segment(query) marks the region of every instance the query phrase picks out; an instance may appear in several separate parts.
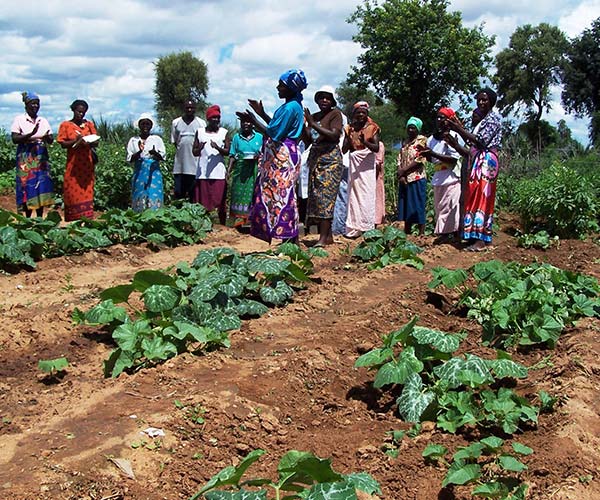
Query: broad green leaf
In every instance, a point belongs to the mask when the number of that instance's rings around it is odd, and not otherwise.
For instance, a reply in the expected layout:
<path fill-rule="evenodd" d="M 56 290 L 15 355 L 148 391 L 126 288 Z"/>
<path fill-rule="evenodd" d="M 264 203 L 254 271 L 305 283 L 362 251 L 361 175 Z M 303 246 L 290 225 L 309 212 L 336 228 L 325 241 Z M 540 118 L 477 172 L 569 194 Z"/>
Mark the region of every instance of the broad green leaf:
<path fill-rule="evenodd" d="M 189 297 L 191 302 L 206 302 L 210 301 L 215 298 L 218 293 L 218 288 L 212 283 L 208 281 L 201 281 L 195 285 Z"/>
<path fill-rule="evenodd" d="M 394 347 L 397 343 L 401 343 L 406 345 L 409 337 L 412 333 L 418 320 L 418 316 L 414 316 L 409 322 L 403 325 L 401 329 L 394 331 L 384 337 L 383 343 L 385 348 L 390 348 Z"/>
<path fill-rule="evenodd" d="M 174 344 L 158 336 L 151 338 L 145 338 L 142 340 L 141 347 L 143 349 L 143 353 L 146 358 L 150 360 L 165 360 L 178 354 L 177 349 Z"/>
<path fill-rule="evenodd" d="M 479 442 L 474 442 L 468 446 L 464 447 L 458 449 L 453 456 L 453 460 L 456 462 L 462 462 L 468 460 L 476 459 L 481 456 L 485 446 Z"/>
<path fill-rule="evenodd" d="M 276 305 L 281 305 L 285 303 L 288 299 L 292 297 L 294 291 L 283 281 L 278 281 L 274 287 L 269 286 L 265 286 L 261 288 L 259 293 L 262 300 L 268 303 Z"/>
<path fill-rule="evenodd" d="M 488 367 L 493 373 L 497 379 L 508 378 L 527 378 L 528 374 L 528 369 L 523 365 L 509 359 L 498 359 L 494 360 L 487 360 L 486 362 Z"/>
<path fill-rule="evenodd" d="M 354 365 L 356 367 L 367 367 L 378 366 L 392 358 L 393 350 L 389 348 L 376 348 L 360 356 L 356 361 Z"/>
<path fill-rule="evenodd" d="M 450 467 L 442 483 L 442 487 L 446 487 L 450 484 L 463 485 L 474 481 L 481 477 L 481 467 L 477 464 L 463 464 L 454 462 Z"/>
<path fill-rule="evenodd" d="M 312 486 L 310 489 L 306 500 L 357 500 L 355 485 L 347 481 L 341 481 L 339 482 L 319 483 Z"/>
<path fill-rule="evenodd" d="M 287 268 L 289 261 L 265 255 L 258 255 L 250 255 L 246 257 L 245 261 L 248 271 L 251 275 L 256 275 L 258 272 L 266 275 L 279 275 Z"/>
<path fill-rule="evenodd" d="M 514 451 L 519 454 L 524 455 L 529 455 L 533 453 L 533 449 L 529 447 L 518 442 L 512 442 L 511 445 Z"/>
<path fill-rule="evenodd" d="M 205 500 L 267 500 L 267 490 L 251 491 L 247 491 L 242 489 L 234 492 L 224 491 L 210 491 L 204 494 Z M 191 498 L 197 498 L 196 496 Z"/>
<path fill-rule="evenodd" d="M 160 271 L 152 270 L 144 270 L 136 273 L 132 281 L 132 285 L 137 291 L 143 292 L 152 285 L 160 285 L 176 287 L 175 279 L 171 276 Z"/>
<path fill-rule="evenodd" d="M 486 449 L 496 452 L 497 451 L 503 446 L 504 442 L 504 440 L 498 437 L 494 436 L 489 436 L 489 437 L 481 439 L 480 442 L 481 443 L 485 445 Z"/>
<path fill-rule="evenodd" d="M 128 284 L 130 285 L 120 285 L 106 289 L 99 294 L 99 297 L 103 300 L 112 300 L 116 304 L 126 302 L 128 301 L 130 295 L 135 289 L 134 285 Z"/>
<path fill-rule="evenodd" d="M 380 388 L 389 384 L 404 384 L 410 375 L 415 373 L 419 373 L 423 370 L 424 366 L 420 360 L 416 358 L 413 347 L 406 347 L 400 354 L 395 361 L 391 361 L 385 364 L 378 370 L 374 383 L 374 388 Z"/>
<path fill-rule="evenodd" d="M 364 472 L 358 473 L 352 473 L 345 476 L 346 481 L 354 485 L 355 489 L 362 491 L 370 495 L 378 494 L 381 495 L 382 493 L 379 483 L 369 474 Z"/>
<path fill-rule="evenodd" d="M 108 324 L 116 320 L 122 322 L 127 321 L 127 314 L 124 308 L 119 306 L 116 306 L 111 299 L 103 301 L 85 313 L 85 319 L 87 324 L 96 325 Z"/>
<path fill-rule="evenodd" d="M 452 289 L 464 283 L 469 278 L 467 273 L 464 269 L 451 270 L 441 267 L 434 267 L 431 272 L 434 278 L 428 283 L 428 287 L 432 289 L 436 288 L 442 285 L 449 289 Z"/>
<path fill-rule="evenodd" d="M 112 337 L 120 348 L 124 351 L 132 352 L 133 353 L 137 351 L 140 343 L 145 334 L 147 335 L 151 333 L 151 328 L 149 322 L 145 320 L 139 320 L 132 323 L 125 323 L 118 326 L 113 332 Z"/>
<path fill-rule="evenodd" d="M 104 377 L 116 377 L 125 370 L 133 367 L 135 363 L 135 359 L 134 355 L 119 348 L 112 351 L 108 359 L 104 361 Z"/>
<path fill-rule="evenodd" d="M 310 484 L 314 482 L 337 482 L 343 480 L 343 476 L 333 471 L 330 459 L 321 459 L 309 452 L 305 452 L 293 450 L 285 454 L 281 459 L 278 466 L 278 473 L 280 478 L 292 474 L 285 482 L 286 486 L 293 483 Z"/>
<path fill-rule="evenodd" d="M 491 481 L 482 484 L 476 487 L 472 491 L 472 495 L 487 498 L 505 498 L 509 491 L 507 487 L 502 483 L 498 481 Z"/>
<path fill-rule="evenodd" d="M 143 292 L 143 297 L 145 305 L 148 311 L 155 312 L 164 312 L 172 310 L 176 306 L 180 299 L 180 293 L 178 289 L 169 285 L 152 285 Z"/>
<path fill-rule="evenodd" d="M 405 384 L 401 395 L 397 400 L 398 412 L 405 421 L 410 422 L 419 422 L 422 415 L 435 398 L 435 394 L 424 387 L 423 382 L 419 374 L 413 373 L 408 378 Z"/>
<path fill-rule="evenodd" d="M 429 444 L 422 453 L 423 458 L 438 459 L 444 457 L 448 451 L 448 450 L 445 446 L 437 444 Z"/>
<path fill-rule="evenodd" d="M 514 457 L 509 455 L 501 455 L 498 459 L 499 465 L 505 470 L 513 472 L 520 472 L 527 469 L 527 466 Z"/>
<path fill-rule="evenodd" d="M 419 344 L 423 344 L 430 345 L 442 352 L 447 353 L 453 353 L 460 347 L 460 338 L 454 335 L 425 327 L 415 326 L 412 335 Z"/>
<path fill-rule="evenodd" d="M 58 372 L 68 367 L 69 363 L 66 357 L 59 358 L 47 360 L 38 360 L 38 369 L 46 373 Z"/>
<path fill-rule="evenodd" d="M 196 325 L 190 323 L 178 321 L 174 321 L 173 323 L 176 328 L 178 332 L 174 336 L 181 340 L 191 337 L 195 341 L 203 343 L 207 343 L 209 341 L 212 330 L 209 328 L 204 327 L 200 327 Z"/>

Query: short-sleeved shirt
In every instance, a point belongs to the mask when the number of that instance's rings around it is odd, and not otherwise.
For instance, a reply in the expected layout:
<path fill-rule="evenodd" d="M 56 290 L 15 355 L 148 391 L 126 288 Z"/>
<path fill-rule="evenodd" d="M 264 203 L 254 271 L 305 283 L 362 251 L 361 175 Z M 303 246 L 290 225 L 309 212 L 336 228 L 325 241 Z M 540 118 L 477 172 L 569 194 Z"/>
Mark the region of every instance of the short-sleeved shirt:
<path fill-rule="evenodd" d="M 20 135 L 27 134 L 32 131 L 36 124 L 38 124 L 38 129 L 34 135 L 27 142 L 34 142 L 38 141 L 48 133 L 52 133 L 49 123 L 45 118 L 38 116 L 34 119 L 30 117 L 27 113 L 24 113 L 15 117 L 11 127 L 11 133 L 16 133 Z"/>
<path fill-rule="evenodd" d="M 398 155 L 397 164 L 399 168 L 405 168 L 415 160 L 420 166 L 407 175 L 407 182 L 411 183 L 422 179 L 426 179 L 426 174 L 424 166 L 426 161 L 425 158 L 420 156 L 420 150 L 426 148 L 427 138 L 422 135 L 418 135 L 414 140 L 409 143 L 404 144 Z"/>
<path fill-rule="evenodd" d="M 197 165 L 197 158 L 193 156 L 192 150 L 195 136 L 198 129 L 207 127 L 205 121 L 196 116 L 188 125 L 181 116 L 173 120 L 171 130 L 171 142 L 176 145 L 176 152 L 174 160 L 173 173 L 177 174 L 196 175 Z"/>
<path fill-rule="evenodd" d="M 485 150 L 499 149 L 501 147 L 502 135 L 502 119 L 499 113 L 495 111 L 490 111 L 474 129 L 473 134 L 477 136 L 478 140 L 485 145 Z"/>
<path fill-rule="evenodd" d="M 380 127 L 369 117 L 367 121 L 363 128 L 359 130 L 355 130 L 351 125 L 346 125 L 344 130 L 350 141 L 350 150 L 353 151 L 364 149 L 367 147 L 360 141 L 360 135 L 362 134 L 366 140 L 372 141 L 376 134 L 380 133 Z"/>
<path fill-rule="evenodd" d="M 132 156 L 140 150 L 140 141 L 142 141 L 143 147 L 140 157 L 143 159 L 152 158 L 150 151 L 154 148 L 164 159 L 166 155 L 166 151 L 164 143 L 161 137 L 157 135 L 150 135 L 143 141 L 139 136 L 133 137 L 129 140 L 127 147 L 127 161 L 131 163 Z"/>
<path fill-rule="evenodd" d="M 223 155 L 215 148 L 211 144 L 212 140 L 221 147 L 224 147 L 228 130 L 221 126 L 217 132 L 211 132 L 206 130 L 206 128 L 199 128 L 195 135 L 200 143 L 205 142 L 204 146 L 198 159 L 196 175 L 196 179 L 201 179 L 222 180 L 226 178 L 226 169 Z"/>
<path fill-rule="evenodd" d="M 302 132 L 304 125 L 304 117 L 302 105 L 297 100 L 290 100 L 279 107 L 275 112 L 271 120 L 266 128 L 266 134 L 275 141 L 282 141 L 287 138 L 294 139 L 298 139 Z"/>
<path fill-rule="evenodd" d="M 235 157 L 235 159 L 254 159 L 261 151 L 263 141 L 263 137 L 260 133 L 253 131 L 252 135 L 247 138 L 239 133 L 235 134 L 232 140 L 229 153 L 231 157 Z"/>
<path fill-rule="evenodd" d="M 454 165 L 445 164 L 440 160 L 432 156 L 431 160 L 435 168 L 435 172 L 431 180 L 432 186 L 447 186 L 461 181 L 454 171 Z M 459 161 L 461 157 L 461 155 L 443 139 L 438 139 L 432 135 L 427 140 L 427 145 L 429 149 L 438 154 L 451 157 Z M 458 138 L 458 134 L 454 132 L 450 132 L 454 137 Z"/>

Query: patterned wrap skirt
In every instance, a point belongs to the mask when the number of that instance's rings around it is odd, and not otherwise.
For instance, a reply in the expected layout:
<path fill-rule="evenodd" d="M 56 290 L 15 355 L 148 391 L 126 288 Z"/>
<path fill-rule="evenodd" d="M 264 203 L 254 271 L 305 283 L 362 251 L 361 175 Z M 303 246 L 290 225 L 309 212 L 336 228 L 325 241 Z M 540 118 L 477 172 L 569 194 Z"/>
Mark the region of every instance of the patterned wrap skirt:
<path fill-rule="evenodd" d="M 338 145 L 332 150 L 325 153 L 321 153 L 316 149 L 312 148 L 308 159 L 309 171 L 309 190 L 307 214 L 308 219 L 332 219 L 334 215 L 334 209 L 338 193 L 343 170 L 342 155 Z"/>

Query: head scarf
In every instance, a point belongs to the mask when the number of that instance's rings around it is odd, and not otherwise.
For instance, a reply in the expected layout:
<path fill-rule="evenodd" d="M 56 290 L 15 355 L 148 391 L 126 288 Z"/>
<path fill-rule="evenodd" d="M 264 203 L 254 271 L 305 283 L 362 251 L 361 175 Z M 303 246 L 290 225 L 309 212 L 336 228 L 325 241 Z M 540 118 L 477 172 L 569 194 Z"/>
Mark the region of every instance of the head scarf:
<path fill-rule="evenodd" d="M 73 101 L 69 108 L 73 111 L 74 111 L 77 106 L 81 106 L 85 107 L 86 111 L 86 113 L 89 108 L 89 107 L 88 103 L 84 100 L 78 99 L 74 101 Z"/>
<path fill-rule="evenodd" d="M 328 94 L 328 96 L 332 99 L 334 108 L 336 105 L 337 107 L 337 102 L 335 96 L 335 91 L 333 87 L 328 85 L 324 85 L 316 92 L 314 98 L 315 102 L 319 102 L 318 101 L 322 94 Z"/>
<path fill-rule="evenodd" d="M 497 96 L 496 92 L 489 87 L 485 87 L 485 88 L 480 89 L 476 95 L 476 96 L 482 93 L 486 94 L 488 97 L 490 103 L 490 107 L 494 107 L 497 101 Z"/>
<path fill-rule="evenodd" d="M 408 120 L 406 124 L 406 128 L 407 128 L 412 125 L 416 127 L 417 131 L 420 132 L 423 124 L 422 120 L 417 117 L 411 116 Z"/>
<path fill-rule="evenodd" d="M 357 109 L 362 108 L 368 111 L 370 107 L 367 101 L 357 101 L 353 106 L 353 111 Z"/>
<path fill-rule="evenodd" d="M 34 100 L 40 100 L 39 96 L 35 93 L 34 92 L 26 91 L 27 92 L 22 92 L 22 101 L 26 104 L 31 101 Z"/>
<path fill-rule="evenodd" d="M 135 122 L 134 124 L 136 128 L 139 128 L 139 123 L 143 120 L 148 120 L 152 123 L 152 127 L 154 124 L 154 120 L 151 114 L 149 113 L 142 113 Z"/>
<path fill-rule="evenodd" d="M 294 99 L 300 102 L 303 98 L 301 92 L 306 89 L 308 85 L 307 80 L 303 71 L 298 69 L 290 69 L 281 75 L 279 79 L 283 84 L 295 93 Z"/>
<path fill-rule="evenodd" d="M 451 119 L 455 117 L 456 115 L 455 111 L 451 108 L 447 107 L 441 107 L 438 111 L 438 113 L 444 115 L 446 118 Z"/>
<path fill-rule="evenodd" d="M 212 105 L 207 108 L 206 113 L 206 117 L 209 121 L 212 118 L 221 116 L 221 111 L 219 106 L 217 105 Z"/>

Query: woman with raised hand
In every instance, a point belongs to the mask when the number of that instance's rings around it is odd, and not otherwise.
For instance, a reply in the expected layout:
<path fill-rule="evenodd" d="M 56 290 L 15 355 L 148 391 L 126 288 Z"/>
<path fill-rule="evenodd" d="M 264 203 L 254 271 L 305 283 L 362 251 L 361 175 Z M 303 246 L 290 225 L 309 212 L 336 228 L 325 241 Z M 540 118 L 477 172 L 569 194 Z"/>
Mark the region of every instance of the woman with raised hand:
<path fill-rule="evenodd" d="M 376 213 L 376 155 L 379 150 L 379 140 L 380 128 L 369 116 L 369 104 L 363 100 L 354 104 L 351 121 L 345 128 L 345 135 L 343 151 L 350 153 L 347 207 L 346 232 L 345 236 L 352 239 L 357 238 L 365 231 L 374 229 Z"/>
<path fill-rule="evenodd" d="M 49 157 L 46 145 L 53 143 L 53 136 L 49 123 L 45 118 L 38 116 L 40 105 L 40 99 L 38 95 L 32 92 L 22 92 L 22 98 L 25 108 L 25 113 L 17 116 L 14 120 L 11 127 L 11 138 L 13 143 L 17 144 L 16 163 L 16 205 L 18 211 L 22 211 L 30 218 L 34 209 L 38 217 L 43 217 L 43 206 L 52 206 L 54 202 L 53 184 L 50 175 Z"/>
<path fill-rule="evenodd" d="M 406 125 L 407 137 L 398 155 L 397 162 L 397 172 L 399 184 L 398 205 L 398 221 L 404 221 L 404 230 L 406 234 L 410 234 L 414 223 L 418 225 L 420 235 L 424 235 L 426 218 L 426 187 L 427 179 L 425 169 L 426 158 L 420 154 L 426 147 L 427 138 L 420 134 L 423 123 L 421 119 L 413 116 L 409 118 Z"/>
<path fill-rule="evenodd" d="M 134 164 L 134 169 L 132 177 L 132 207 L 135 212 L 141 212 L 147 209 L 155 210 L 163 206 L 164 197 L 163 188 L 163 179 L 160 167 L 160 161 L 164 160 L 166 153 L 165 145 L 161 137 L 150 133 L 155 122 L 149 113 L 142 113 L 134 124 L 139 130 L 139 136 L 132 137 L 127 144 L 127 161 Z"/>
<path fill-rule="evenodd" d="M 231 180 L 230 216 L 234 219 L 234 227 L 239 228 L 247 223 L 253 196 L 253 191 L 257 173 L 257 165 L 263 142 L 263 135 L 255 131 L 251 122 L 241 118 L 239 132 L 235 134 L 232 140 L 229 152 L 228 176 Z"/>
<path fill-rule="evenodd" d="M 309 176 L 309 186 L 307 212 L 307 225 L 314 221 L 319 227 L 319 239 L 315 246 L 320 247 L 333 243 L 332 224 L 334 209 L 342 174 L 343 167 L 341 150 L 339 145 L 343 124 L 341 111 L 337 107 L 333 86 L 324 86 L 315 93 L 314 99 L 320 110 L 312 115 L 306 107 L 304 111 L 307 125 L 305 143 L 312 144 L 308 158 Z"/>
<path fill-rule="evenodd" d="M 250 107 L 268 124 L 263 126 L 252 111 L 237 112 L 238 118 L 249 120 L 265 137 L 254 193 L 252 206 L 249 218 L 252 235 L 270 243 L 273 238 L 296 242 L 298 235 L 298 212 L 295 188 L 299 170 L 300 156 L 298 144 L 304 125 L 304 117 L 302 105 L 302 92 L 307 86 L 307 80 L 302 70 L 293 69 L 287 71 L 280 76 L 277 87 L 279 98 L 286 100 L 275 112 L 272 119 L 265 111 L 261 101 L 249 100 Z"/>
<path fill-rule="evenodd" d="M 465 250 L 476 252 L 484 250 L 492 241 L 492 233 L 494 214 L 497 176 L 499 171 L 498 152 L 501 146 L 502 132 L 501 116 L 493 108 L 497 99 L 496 93 L 491 88 L 487 87 L 480 90 L 476 96 L 479 121 L 471 132 L 467 131 L 458 120 L 448 120 L 449 127 L 458 133 L 471 148 L 469 180 L 465 197 L 465 209 L 463 237 L 471 243 Z"/>
<path fill-rule="evenodd" d="M 67 160 L 63 185 L 63 196 L 65 221 L 73 221 L 85 217 L 94 218 L 94 194 L 95 164 L 97 160 L 94 149 L 98 144 L 99 139 L 93 122 L 84 118 L 89 107 L 86 101 L 77 99 L 71 104 L 70 108 L 73 113 L 72 119 L 61 123 L 57 139 L 60 145 L 67 150 Z"/>
<path fill-rule="evenodd" d="M 453 109 L 446 107 L 441 107 L 436 116 L 436 130 L 427 140 L 427 149 L 420 154 L 433 164 L 435 172 L 431 180 L 434 198 L 435 224 L 434 232 L 438 237 L 437 242 L 443 242 L 453 237 L 458 239 L 460 224 L 460 211 L 461 185 L 460 168 L 454 171 L 461 154 L 451 145 L 452 135 L 456 136 L 456 133 L 449 130 L 448 120 L 455 119 L 456 115 Z"/>

